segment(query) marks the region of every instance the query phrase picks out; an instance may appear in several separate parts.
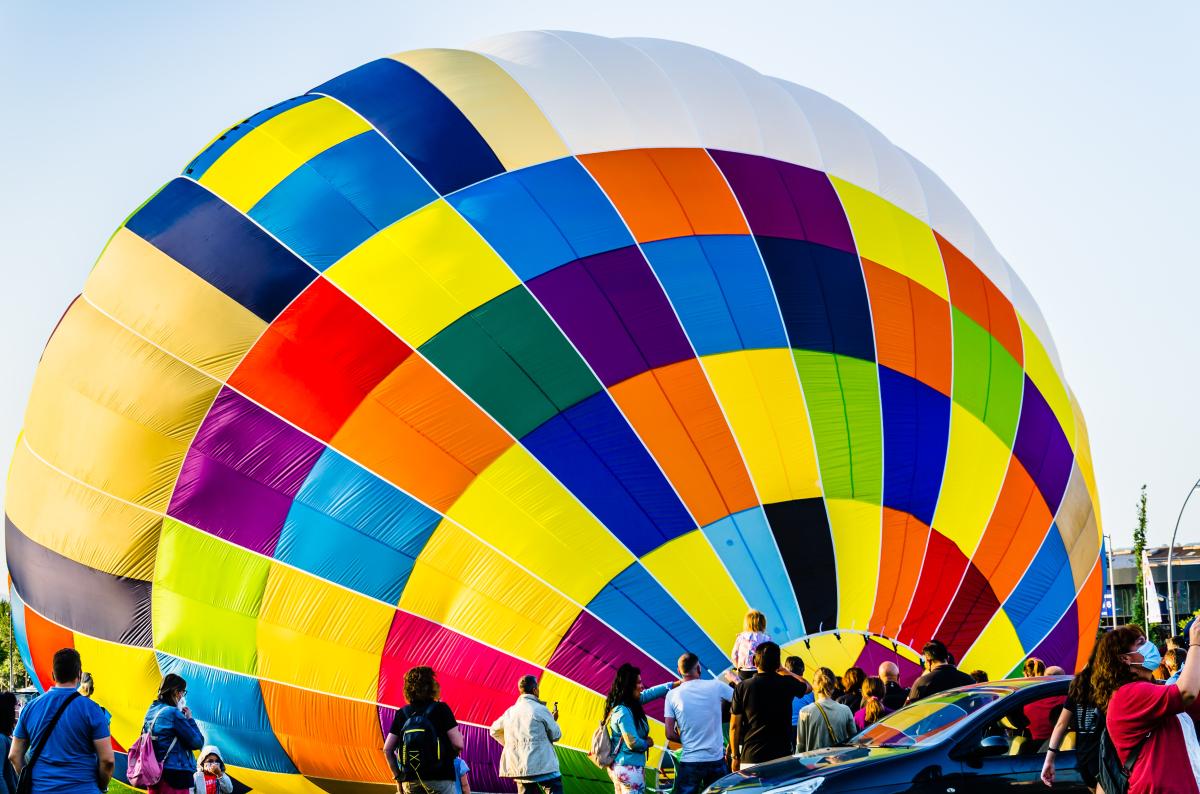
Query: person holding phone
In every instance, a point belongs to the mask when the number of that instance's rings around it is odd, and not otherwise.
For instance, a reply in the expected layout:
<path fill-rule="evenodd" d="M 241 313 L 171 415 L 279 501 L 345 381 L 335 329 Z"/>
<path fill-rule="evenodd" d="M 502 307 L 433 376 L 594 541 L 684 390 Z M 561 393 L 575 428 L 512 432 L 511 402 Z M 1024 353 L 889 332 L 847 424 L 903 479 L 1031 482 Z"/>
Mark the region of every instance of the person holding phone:
<path fill-rule="evenodd" d="M 515 704 L 507 709 L 490 727 L 491 736 L 503 746 L 499 766 L 499 775 L 514 780 L 519 794 L 563 794 L 563 782 L 554 745 L 563 735 L 558 723 L 558 703 L 551 711 L 540 698 L 540 685 L 535 675 L 525 675 L 520 678 L 517 684 L 519 695 Z"/>

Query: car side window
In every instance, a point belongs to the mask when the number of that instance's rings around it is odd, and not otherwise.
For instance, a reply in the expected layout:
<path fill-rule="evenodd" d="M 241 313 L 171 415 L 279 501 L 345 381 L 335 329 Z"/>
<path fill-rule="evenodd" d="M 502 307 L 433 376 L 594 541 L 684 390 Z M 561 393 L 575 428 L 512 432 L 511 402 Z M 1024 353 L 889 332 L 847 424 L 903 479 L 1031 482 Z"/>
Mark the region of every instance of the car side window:
<path fill-rule="evenodd" d="M 1063 707 L 1064 696 L 1057 695 L 1038 698 L 1011 709 L 1000 718 L 984 727 L 983 736 L 1003 736 L 1009 745 L 1008 756 L 1040 755 L 1046 752 L 1051 734 Z M 1063 749 L 1072 749 L 1066 746 L 1071 737 L 1066 738 Z"/>

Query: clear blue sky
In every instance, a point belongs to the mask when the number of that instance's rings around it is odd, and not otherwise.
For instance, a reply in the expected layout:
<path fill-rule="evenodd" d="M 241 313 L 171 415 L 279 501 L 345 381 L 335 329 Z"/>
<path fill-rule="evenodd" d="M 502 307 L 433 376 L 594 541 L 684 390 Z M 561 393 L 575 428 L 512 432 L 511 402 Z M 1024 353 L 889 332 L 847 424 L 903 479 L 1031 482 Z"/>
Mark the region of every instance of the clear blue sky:
<path fill-rule="evenodd" d="M 1090 426 L 1106 529 L 1119 544 L 1129 542 L 1137 488 L 1150 485 L 1151 541 L 1166 542 L 1187 488 L 1200 474 L 1200 275 L 1194 238 L 1197 212 L 1200 48 L 1195 47 L 1200 5 L 1182 2 L 1132 6 L 1111 2 L 731 3 L 609 0 L 605 2 L 290 2 L 8 3 L 0 4 L 0 71 L 5 77 L 0 144 L 0 237 L 5 250 L 0 301 L 4 386 L 0 394 L 0 446 L 4 468 L 19 428 L 39 351 L 114 227 L 223 127 L 381 54 L 428 46 L 461 46 L 494 33 L 541 28 L 672 38 L 718 50 L 761 71 L 812 87 L 844 103 L 931 167 L 965 202 L 1031 289 L 1043 310 Z M 1185 517 L 1181 537 L 1200 542 L 1199 498 Z"/>

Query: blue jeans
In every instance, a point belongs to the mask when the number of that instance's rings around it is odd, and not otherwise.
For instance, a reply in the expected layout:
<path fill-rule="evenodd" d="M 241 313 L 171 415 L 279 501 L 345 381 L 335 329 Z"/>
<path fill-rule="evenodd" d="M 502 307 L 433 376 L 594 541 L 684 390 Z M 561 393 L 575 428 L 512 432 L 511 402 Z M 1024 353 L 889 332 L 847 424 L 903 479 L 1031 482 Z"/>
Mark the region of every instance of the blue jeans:
<path fill-rule="evenodd" d="M 680 762 L 678 766 L 674 794 L 698 794 L 729 772 L 723 759 L 705 762 Z"/>

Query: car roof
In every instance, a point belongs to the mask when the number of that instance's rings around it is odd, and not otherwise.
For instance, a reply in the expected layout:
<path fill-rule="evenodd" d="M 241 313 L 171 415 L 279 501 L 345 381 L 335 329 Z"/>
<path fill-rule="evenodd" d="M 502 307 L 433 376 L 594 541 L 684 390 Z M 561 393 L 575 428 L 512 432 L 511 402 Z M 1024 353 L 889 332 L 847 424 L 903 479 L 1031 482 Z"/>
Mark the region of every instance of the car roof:
<path fill-rule="evenodd" d="M 1068 682 L 1074 677 L 1069 675 L 1059 675 L 1028 678 L 1009 679 L 968 685 L 950 690 L 938 695 L 978 692 L 991 692 L 1003 696 L 1035 688 L 1056 688 L 1063 682 Z"/>

